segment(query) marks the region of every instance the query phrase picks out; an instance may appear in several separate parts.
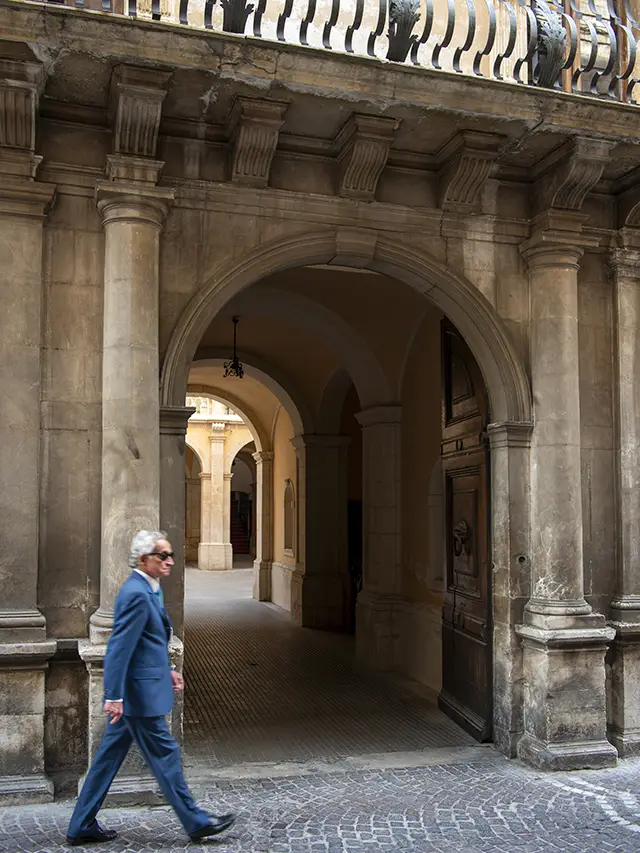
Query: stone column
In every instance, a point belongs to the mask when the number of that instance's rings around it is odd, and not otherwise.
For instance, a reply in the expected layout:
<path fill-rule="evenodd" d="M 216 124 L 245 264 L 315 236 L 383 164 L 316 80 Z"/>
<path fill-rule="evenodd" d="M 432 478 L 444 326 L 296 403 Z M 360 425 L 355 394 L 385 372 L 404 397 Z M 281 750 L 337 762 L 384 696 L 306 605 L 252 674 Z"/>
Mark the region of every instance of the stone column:
<path fill-rule="evenodd" d="M 132 536 L 139 529 L 157 529 L 159 524 L 159 450 L 158 329 L 159 238 L 174 191 L 116 181 L 100 185 L 95 193 L 105 228 L 105 258 L 102 387 L 102 541 L 100 607 L 91 618 L 91 641 L 104 644 L 112 625 L 114 600 L 120 587 L 130 571 L 127 560 Z"/>
<path fill-rule="evenodd" d="M 254 563 L 254 580 L 253 597 L 261 601 L 269 601 L 271 597 L 271 570 L 273 558 L 273 513 L 272 509 L 273 495 L 273 451 L 258 451 L 252 455 L 256 463 L 255 514 L 255 543 L 256 551 Z"/>
<path fill-rule="evenodd" d="M 203 484 L 202 503 L 202 520 L 203 524 L 198 554 L 198 568 L 206 571 L 221 571 L 231 568 L 232 562 L 231 548 L 228 533 L 225 542 L 224 531 L 224 508 L 225 486 L 224 473 L 225 423 L 213 423 L 210 438 L 210 473 L 208 478 L 203 477 L 203 483 L 209 486 L 207 494 Z"/>
<path fill-rule="evenodd" d="M 200 549 L 203 542 L 209 542 L 211 539 L 211 472 L 200 472 L 199 475 L 201 490 L 200 513 L 201 511 L 200 538 L 200 542 L 198 548 L 198 568 L 203 570 L 200 561 L 204 556 Z"/>
<path fill-rule="evenodd" d="M 0 793 L 0 806 L 51 800 L 54 788 L 44 772 L 44 684 L 47 661 L 56 651 L 56 641 L 46 641 L 45 619 L 38 609 L 38 533 L 40 476 L 40 428 L 43 224 L 56 187 L 34 180 L 41 158 L 34 155 L 37 106 L 43 71 L 39 64 L 0 61 L 0 280 L 4 306 L 0 316 L 0 380 L 6 396 L 0 411 L 0 460 L 2 523 L 2 547 L 0 555 Z"/>
<path fill-rule="evenodd" d="M 393 666 L 399 632 L 396 628 L 394 611 L 401 602 L 401 406 L 380 406 L 363 411 L 356 416 L 363 429 L 363 588 L 358 597 L 356 609 L 356 641 L 358 654 L 380 668 L 386 669 Z"/>
<path fill-rule="evenodd" d="M 610 271 L 613 287 L 614 372 L 616 440 L 617 510 L 618 543 L 617 554 L 617 589 L 611 604 L 612 627 L 616 630 L 616 638 L 611 651 L 611 682 L 609 738 L 622 757 L 640 754 L 640 443 L 640 299 L 640 249 L 635 247 L 615 249 L 610 260 Z"/>
<path fill-rule="evenodd" d="M 344 436 L 311 434 L 296 437 L 293 441 L 297 454 L 298 476 L 297 494 L 298 516 L 298 565 L 304 568 L 301 595 L 299 602 L 301 624 L 308 627 L 336 630 L 346 629 L 348 622 L 348 599 L 349 589 L 347 523 L 347 450 L 350 439 Z"/>
<path fill-rule="evenodd" d="M 178 636 L 183 636 L 184 608 L 184 574 L 185 568 L 184 553 L 185 531 L 185 437 L 189 419 L 194 412 L 194 408 L 162 406 L 160 410 L 160 529 L 165 531 L 173 547 L 175 564 L 170 577 L 163 582 L 163 591 L 166 608 L 172 621 L 174 633 Z"/>
<path fill-rule="evenodd" d="M 583 595 L 583 577 L 578 320 L 578 282 L 579 258 L 593 242 L 581 233 L 585 217 L 572 212 L 552 211 L 535 219 L 533 236 L 521 248 L 529 270 L 531 317 L 531 368 L 535 418 L 532 446 L 532 588 L 523 623 L 517 628 L 524 645 L 524 734 L 518 745 L 518 756 L 538 766 L 556 769 L 608 766 L 616 761 L 616 751 L 606 739 L 604 654 L 613 634 L 601 614 L 593 614 Z"/>

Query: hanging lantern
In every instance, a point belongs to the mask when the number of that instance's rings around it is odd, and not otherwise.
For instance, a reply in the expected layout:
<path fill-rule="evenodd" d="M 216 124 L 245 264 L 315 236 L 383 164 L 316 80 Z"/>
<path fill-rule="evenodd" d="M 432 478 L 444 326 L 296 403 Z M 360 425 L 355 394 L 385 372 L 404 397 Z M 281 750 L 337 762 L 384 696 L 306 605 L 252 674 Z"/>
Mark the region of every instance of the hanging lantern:
<path fill-rule="evenodd" d="M 237 354 L 237 326 L 239 321 L 239 317 L 235 316 L 232 319 L 234 324 L 233 347 L 233 357 L 231 360 L 224 363 L 224 371 L 223 378 L 234 377 L 242 379 L 244 375 L 244 371 L 243 366 L 239 360 Z"/>

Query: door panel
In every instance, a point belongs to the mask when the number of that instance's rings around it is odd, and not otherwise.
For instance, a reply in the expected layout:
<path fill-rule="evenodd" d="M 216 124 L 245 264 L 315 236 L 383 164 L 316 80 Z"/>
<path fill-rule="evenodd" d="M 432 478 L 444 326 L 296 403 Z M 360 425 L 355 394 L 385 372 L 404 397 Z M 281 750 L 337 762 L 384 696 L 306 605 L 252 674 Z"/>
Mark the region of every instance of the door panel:
<path fill-rule="evenodd" d="M 439 699 L 440 707 L 476 738 L 483 741 L 490 739 L 492 714 L 490 587 L 488 525 L 488 452 L 484 437 L 487 418 L 486 393 L 480 372 L 467 346 L 452 326 L 445 320 L 442 327 L 443 391 L 442 410 L 442 461 L 446 515 L 446 569 L 442 629 L 443 653 L 443 687 Z"/>

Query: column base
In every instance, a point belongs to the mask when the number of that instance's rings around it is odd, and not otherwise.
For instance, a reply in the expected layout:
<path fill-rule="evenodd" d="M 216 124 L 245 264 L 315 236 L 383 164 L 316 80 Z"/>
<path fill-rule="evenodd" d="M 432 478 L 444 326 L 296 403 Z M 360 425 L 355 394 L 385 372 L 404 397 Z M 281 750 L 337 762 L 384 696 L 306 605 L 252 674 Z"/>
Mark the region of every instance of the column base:
<path fill-rule="evenodd" d="M 233 549 L 231 543 L 222 543 L 211 542 L 207 543 L 200 543 L 198 547 L 198 568 L 203 571 L 227 571 L 233 569 Z"/>
<path fill-rule="evenodd" d="M 526 763 L 543 770 L 562 771 L 570 771 L 580 769 L 599 769 L 615 766 L 618 758 L 618 753 L 615 747 L 607 740 L 578 742 L 570 741 L 551 743 L 546 743 L 530 735 L 526 734 L 520 739 L 517 750 L 518 758 Z"/>
<path fill-rule="evenodd" d="M 49 659 L 55 654 L 57 643 L 51 640 L 42 642 L 0 644 L 0 766 L 0 805 L 8 805 L 47 802 L 53 799 L 53 783 L 45 776 L 44 749 L 45 673 Z"/>
<path fill-rule="evenodd" d="M 567 618 L 573 627 L 550 628 L 553 617 L 532 617 L 545 622 L 547 627 L 529 624 L 516 626 L 516 631 L 523 641 L 524 709 L 524 733 L 518 744 L 517 754 L 521 760 L 543 769 L 568 770 L 589 769 L 612 766 L 617 761 L 617 750 L 606 739 L 606 704 L 604 655 L 616 632 L 605 624 L 604 617 L 595 614 L 585 617 L 568 616 L 557 618 L 564 625 Z"/>
<path fill-rule="evenodd" d="M 154 805 L 165 802 L 153 777 L 136 745 L 134 743 L 110 789 L 105 802 L 110 805 L 135 805 L 139 804 Z M 89 696 L 88 745 L 89 763 L 93 759 L 108 723 L 106 715 L 103 710 L 103 674 L 106 649 L 105 645 L 95 646 L 87 640 L 81 640 L 78 644 L 79 655 L 85 663 L 89 674 Z M 171 732 L 180 745 L 182 740 L 182 701 L 180 696 L 174 703 L 173 713 L 167 718 Z M 174 636 L 169 645 L 170 662 L 181 668 L 183 656 L 183 645 L 180 639 Z M 79 791 L 84 781 L 84 775 L 78 786 Z"/>
<path fill-rule="evenodd" d="M 253 598 L 259 601 L 271 601 L 271 581 L 272 563 L 268 561 L 263 561 L 256 559 L 253 565 L 254 572 L 253 583 Z"/>
<path fill-rule="evenodd" d="M 0 777 L 0 807 L 28 805 L 51 802 L 54 797 L 54 786 L 52 780 L 43 774 L 20 776 L 22 775 Z"/>
<path fill-rule="evenodd" d="M 608 660 L 610 667 L 610 714 L 608 738 L 616 748 L 620 757 L 625 758 L 640 755 L 640 614 L 636 611 L 614 609 L 614 614 L 620 619 L 609 623 L 616 633 L 616 637 L 609 651 Z"/>
<path fill-rule="evenodd" d="M 358 595 L 356 606 L 356 653 L 363 662 L 368 663 L 382 670 L 388 670 L 393 668 L 396 656 L 396 650 L 398 639 L 395 628 L 395 607 L 401 600 L 397 597 L 370 592 L 365 590 Z"/>

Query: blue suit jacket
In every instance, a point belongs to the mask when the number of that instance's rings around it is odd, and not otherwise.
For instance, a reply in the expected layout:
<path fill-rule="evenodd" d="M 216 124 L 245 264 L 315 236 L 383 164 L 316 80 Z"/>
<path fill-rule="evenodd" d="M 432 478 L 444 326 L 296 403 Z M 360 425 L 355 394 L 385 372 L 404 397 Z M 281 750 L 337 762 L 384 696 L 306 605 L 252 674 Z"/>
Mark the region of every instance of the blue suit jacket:
<path fill-rule="evenodd" d="M 173 704 L 173 688 L 168 650 L 168 644 L 171 634 L 171 622 L 146 579 L 134 571 L 121 588 L 116 599 L 114 611 L 114 627 L 108 642 L 104 665 L 104 697 L 111 700 L 123 699 L 124 715 L 138 717 L 162 716 L 171 712 Z"/>

